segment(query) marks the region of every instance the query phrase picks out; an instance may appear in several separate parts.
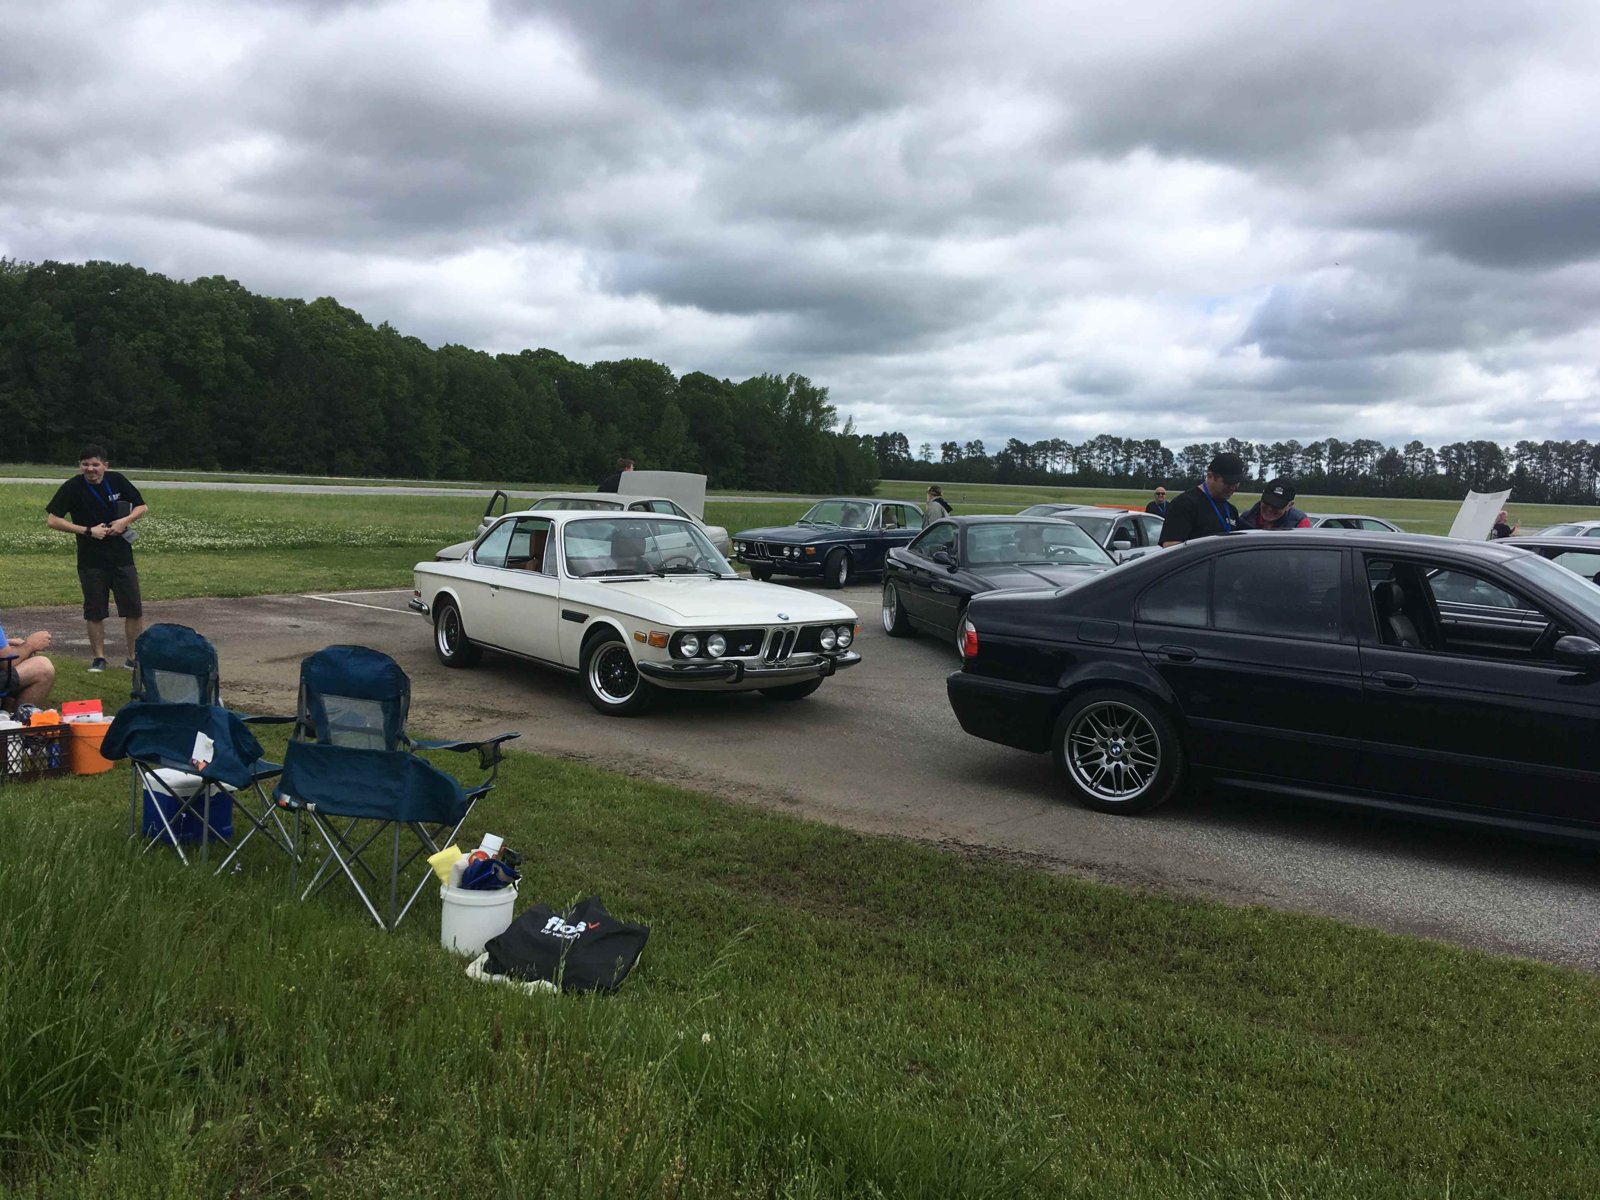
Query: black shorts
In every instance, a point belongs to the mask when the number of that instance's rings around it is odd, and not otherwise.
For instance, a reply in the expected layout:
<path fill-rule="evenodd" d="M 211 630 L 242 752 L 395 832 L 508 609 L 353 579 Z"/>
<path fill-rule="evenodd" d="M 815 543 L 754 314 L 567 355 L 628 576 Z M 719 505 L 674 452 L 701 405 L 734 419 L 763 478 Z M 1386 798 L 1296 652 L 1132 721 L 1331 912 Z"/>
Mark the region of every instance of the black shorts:
<path fill-rule="evenodd" d="M 110 568 L 79 567 L 78 572 L 84 600 L 83 613 L 86 621 L 104 621 L 109 613 L 108 599 L 114 594 L 118 615 L 123 618 L 142 618 L 142 603 L 136 566 L 129 564 Z"/>
<path fill-rule="evenodd" d="M 21 689 L 20 681 L 15 666 L 15 660 L 10 657 L 0 662 L 0 700 L 8 699 L 19 694 Z"/>

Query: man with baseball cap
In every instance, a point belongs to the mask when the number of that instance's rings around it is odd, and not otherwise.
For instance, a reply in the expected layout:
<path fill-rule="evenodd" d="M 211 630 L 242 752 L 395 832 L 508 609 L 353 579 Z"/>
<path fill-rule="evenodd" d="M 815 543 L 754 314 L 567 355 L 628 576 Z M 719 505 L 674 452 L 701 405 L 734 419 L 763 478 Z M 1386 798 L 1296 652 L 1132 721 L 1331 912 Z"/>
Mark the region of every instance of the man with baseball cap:
<path fill-rule="evenodd" d="M 1311 527 L 1310 517 L 1293 505 L 1296 493 L 1293 481 L 1286 477 L 1280 477 L 1269 482 L 1263 490 L 1260 500 L 1239 519 L 1239 526 L 1243 528 L 1274 530 Z"/>
<path fill-rule="evenodd" d="M 1224 452 L 1216 455 L 1208 466 L 1204 481 L 1195 487 L 1187 490 L 1170 502 L 1161 535 L 1161 544 L 1165 547 L 1204 537 L 1228 532 L 1237 527 L 1240 515 L 1229 500 L 1239 487 L 1245 475 L 1245 464 L 1236 453 Z"/>

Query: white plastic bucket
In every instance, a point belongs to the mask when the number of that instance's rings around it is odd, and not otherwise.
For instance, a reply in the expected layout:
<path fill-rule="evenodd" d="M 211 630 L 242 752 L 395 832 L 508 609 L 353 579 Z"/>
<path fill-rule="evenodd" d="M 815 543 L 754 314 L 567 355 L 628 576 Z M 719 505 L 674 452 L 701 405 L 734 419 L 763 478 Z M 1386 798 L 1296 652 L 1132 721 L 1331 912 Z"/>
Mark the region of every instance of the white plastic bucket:
<path fill-rule="evenodd" d="M 505 931 L 513 921 L 516 885 L 493 890 L 471 890 L 441 885 L 441 944 L 444 948 L 464 955 L 475 956 L 482 953 L 487 940 Z"/>

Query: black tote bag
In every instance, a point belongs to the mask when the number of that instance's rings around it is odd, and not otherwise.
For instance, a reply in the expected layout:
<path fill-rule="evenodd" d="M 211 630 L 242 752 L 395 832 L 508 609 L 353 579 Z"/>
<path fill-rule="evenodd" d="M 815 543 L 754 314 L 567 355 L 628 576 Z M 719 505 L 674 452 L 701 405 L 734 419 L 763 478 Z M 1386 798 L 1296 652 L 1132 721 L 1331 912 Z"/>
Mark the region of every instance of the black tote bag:
<path fill-rule="evenodd" d="M 557 984 L 563 991 L 614 991 L 633 969 L 649 937 L 649 927 L 618 921 L 606 911 L 597 896 L 590 896 L 563 914 L 539 904 L 523 912 L 507 930 L 484 943 L 487 959 L 483 969 L 486 974 Z"/>

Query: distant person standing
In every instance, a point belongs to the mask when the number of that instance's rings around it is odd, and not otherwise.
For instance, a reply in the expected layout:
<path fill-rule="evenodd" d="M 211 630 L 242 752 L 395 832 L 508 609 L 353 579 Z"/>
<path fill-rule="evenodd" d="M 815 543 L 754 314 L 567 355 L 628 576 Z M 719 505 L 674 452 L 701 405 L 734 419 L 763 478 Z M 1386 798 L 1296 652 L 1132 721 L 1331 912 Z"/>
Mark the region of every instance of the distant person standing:
<path fill-rule="evenodd" d="M 634 460 L 627 458 L 619 458 L 617 462 L 615 471 L 600 482 L 597 487 L 597 491 L 601 493 L 615 493 L 619 491 L 622 474 L 634 470 Z"/>
<path fill-rule="evenodd" d="M 1169 508 L 1165 486 L 1158 486 L 1155 490 L 1153 500 L 1147 504 L 1145 512 L 1166 518 Z"/>
<path fill-rule="evenodd" d="M 118 613 L 124 622 L 128 657 L 124 665 L 133 668 L 132 653 L 142 626 L 142 600 L 132 544 L 132 525 L 149 511 L 138 489 L 121 473 L 109 470 L 106 449 L 91 443 L 80 452 L 79 473 L 62 484 L 46 507 L 48 527 L 75 535 L 77 542 L 77 566 L 92 657 L 89 671 L 98 672 L 106 668 L 104 623 L 109 614 L 109 600 L 114 595 Z"/>
<path fill-rule="evenodd" d="M 953 512 L 952 506 L 942 497 L 942 488 L 938 485 L 931 485 L 926 491 L 926 501 L 923 513 L 923 523 L 925 527 Z"/>
<path fill-rule="evenodd" d="M 1182 493 L 1170 503 L 1161 535 L 1163 547 L 1231 531 L 1238 526 L 1239 513 L 1229 500 L 1238 489 L 1245 475 L 1245 466 L 1240 455 L 1224 451 L 1212 459 L 1202 483 Z"/>
<path fill-rule="evenodd" d="M 1507 511 L 1502 509 L 1497 515 L 1496 522 L 1491 529 L 1490 540 L 1497 540 L 1512 537 L 1520 528 L 1520 524 L 1514 526 L 1510 524 Z"/>
<path fill-rule="evenodd" d="M 1276 530 L 1311 527 L 1310 517 L 1293 505 L 1296 493 L 1292 480 L 1281 476 L 1267 484 L 1258 503 L 1245 512 L 1239 520 L 1240 527 L 1267 530 Z"/>

